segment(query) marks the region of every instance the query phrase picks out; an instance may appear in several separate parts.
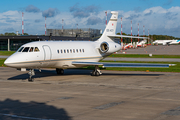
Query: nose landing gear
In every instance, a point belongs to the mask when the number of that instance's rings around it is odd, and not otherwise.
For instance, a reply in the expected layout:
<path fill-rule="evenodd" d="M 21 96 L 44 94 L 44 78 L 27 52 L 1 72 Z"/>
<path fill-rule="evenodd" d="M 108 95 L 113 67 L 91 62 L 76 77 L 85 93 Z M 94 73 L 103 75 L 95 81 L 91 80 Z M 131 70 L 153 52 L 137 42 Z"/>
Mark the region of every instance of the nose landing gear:
<path fill-rule="evenodd" d="M 28 79 L 29 82 L 33 82 L 34 80 L 35 79 L 31 77 L 35 75 L 34 69 L 29 69 L 31 70 L 27 73 L 30 75 Z"/>

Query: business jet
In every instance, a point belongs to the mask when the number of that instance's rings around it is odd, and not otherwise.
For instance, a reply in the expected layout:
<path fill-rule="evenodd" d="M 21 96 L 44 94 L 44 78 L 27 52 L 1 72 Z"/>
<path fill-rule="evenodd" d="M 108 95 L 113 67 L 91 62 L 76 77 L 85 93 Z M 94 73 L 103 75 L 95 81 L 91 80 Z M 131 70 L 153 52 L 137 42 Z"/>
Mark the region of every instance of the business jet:
<path fill-rule="evenodd" d="M 155 45 L 162 44 L 163 45 L 167 45 L 180 44 L 180 40 L 156 40 L 152 43 Z"/>
<path fill-rule="evenodd" d="M 35 74 L 34 69 L 38 69 L 50 67 L 52 68 L 56 68 L 56 72 L 60 75 L 64 74 L 64 70 L 62 69 L 73 68 L 78 68 L 91 65 L 95 66 L 95 68 L 92 73 L 92 76 L 98 76 L 102 74 L 98 66 L 109 67 L 169 67 L 169 65 L 167 64 L 144 64 L 138 63 L 140 64 L 130 63 L 112 63 L 98 62 L 101 60 L 117 51 L 121 50 L 121 45 L 117 43 L 116 43 L 112 40 L 117 37 L 127 37 L 131 38 L 131 36 L 117 35 L 115 34 L 116 30 L 118 16 L 118 12 L 114 11 L 111 12 L 112 15 L 101 37 L 96 41 L 43 41 L 31 42 L 23 45 L 12 55 L 7 58 L 4 63 L 7 66 L 19 69 L 22 71 L 27 71 L 25 70 L 30 69 L 29 72 L 29 76 L 28 81 L 33 81 L 35 80 L 31 77 Z M 138 37 L 132 37 L 134 38 L 138 38 Z M 144 37 L 140 37 L 139 38 L 143 38 Z"/>

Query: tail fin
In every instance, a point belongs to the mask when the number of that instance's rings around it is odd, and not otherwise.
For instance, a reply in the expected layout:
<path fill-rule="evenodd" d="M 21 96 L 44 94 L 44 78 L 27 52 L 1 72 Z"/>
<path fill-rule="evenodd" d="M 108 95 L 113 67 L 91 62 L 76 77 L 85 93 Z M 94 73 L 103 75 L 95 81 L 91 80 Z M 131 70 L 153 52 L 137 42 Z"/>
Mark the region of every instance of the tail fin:
<path fill-rule="evenodd" d="M 118 16 L 118 12 L 116 11 L 111 11 L 112 16 L 111 17 L 102 35 L 98 40 L 99 41 L 112 41 L 112 39 L 107 36 L 111 35 L 115 35 L 116 31 L 117 22 Z"/>

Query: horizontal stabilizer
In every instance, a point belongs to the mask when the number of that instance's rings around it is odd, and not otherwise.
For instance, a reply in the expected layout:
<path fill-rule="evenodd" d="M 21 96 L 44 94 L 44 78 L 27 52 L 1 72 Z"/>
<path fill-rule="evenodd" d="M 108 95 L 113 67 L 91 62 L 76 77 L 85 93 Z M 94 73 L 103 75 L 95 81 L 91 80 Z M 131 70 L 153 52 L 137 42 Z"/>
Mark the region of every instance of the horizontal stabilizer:
<path fill-rule="evenodd" d="M 128 38 L 136 38 L 145 39 L 149 39 L 146 37 L 142 37 L 132 36 L 120 35 L 108 35 L 108 37 L 113 38 L 123 37 Z"/>
<path fill-rule="evenodd" d="M 155 64 L 141 63 L 115 63 L 101 62 L 72 62 L 73 65 L 88 65 L 86 66 L 91 65 L 99 65 L 105 67 L 147 67 L 150 68 L 148 67 L 155 68 L 169 68 L 167 67 L 175 65 L 173 64 Z"/>

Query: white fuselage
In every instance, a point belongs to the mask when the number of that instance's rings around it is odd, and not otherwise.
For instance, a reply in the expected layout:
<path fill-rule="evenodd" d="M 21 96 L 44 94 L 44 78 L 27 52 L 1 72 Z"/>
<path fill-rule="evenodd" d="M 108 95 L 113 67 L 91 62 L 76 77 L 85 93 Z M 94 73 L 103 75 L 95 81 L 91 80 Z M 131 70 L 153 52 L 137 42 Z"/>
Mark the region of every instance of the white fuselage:
<path fill-rule="evenodd" d="M 18 68 L 41 68 L 45 67 L 62 68 L 72 68 L 83 67 L 82 65 L 80 66 L 74 65 L 71 63 L 75 61 L 92 62 L 97 62 L 104 58 L 104 57 L 117 51 L 120 49 L 120 45 L 116 43 L 113 42 L 117 47 L 113 49 L 112 53 L 105 54 L 100 52 L 99 48 L 101 43 L 101 42 L 94 41 L 96 42 L 84 41 L 37 41 L 39 42 L 34 42 L 28 43 L 20 47 L 24 47 L 25 48 L 29 46 L 29 50 L 31 47 L 36 47 L 40 50 L 36 52 L 30 52 L 30 50 L 27 52 L 22 52 L 24 51 L 19 52 L 17 51 L 6 60 L 5 63 L 8 66 Z"/>
<path fill-rule="evenodd" d="M 164 45 L 171 44 L 179 44 L 180 42 L 180 40 L 156 40 L 152 43 L 155 44 L 160 44 Z"/>

